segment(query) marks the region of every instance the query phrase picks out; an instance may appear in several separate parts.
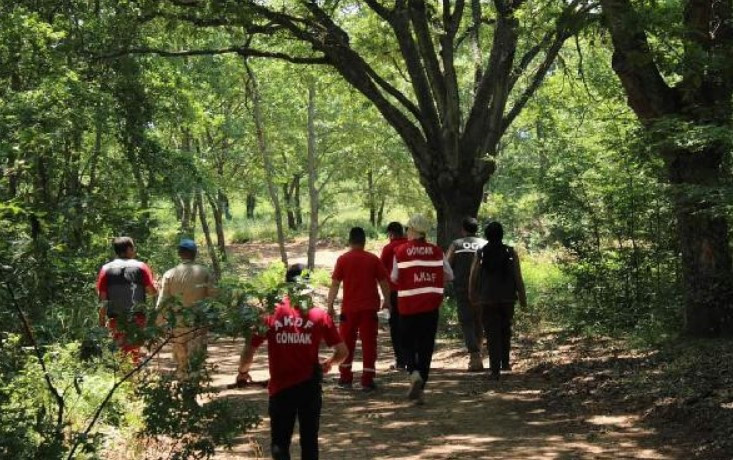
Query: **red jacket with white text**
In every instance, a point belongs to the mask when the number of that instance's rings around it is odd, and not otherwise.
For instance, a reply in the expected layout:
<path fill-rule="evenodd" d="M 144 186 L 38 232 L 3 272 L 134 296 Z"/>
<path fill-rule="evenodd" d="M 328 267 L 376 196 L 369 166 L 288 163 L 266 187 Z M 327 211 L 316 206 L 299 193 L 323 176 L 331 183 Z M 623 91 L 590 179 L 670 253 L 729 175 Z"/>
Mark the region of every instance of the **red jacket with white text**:
<path fill-rule="evenodd" d="M 444 290 L 444 256 L 441 248 L 423 240 L 412 240 L 398 247 L 395 253 L 395 259 L 397 263 L 398 276 L 397 281 L 399 301 L 398 306 L 400 315 L 409 315 L 428 312 L 438 309 L 442 303 Z"/>

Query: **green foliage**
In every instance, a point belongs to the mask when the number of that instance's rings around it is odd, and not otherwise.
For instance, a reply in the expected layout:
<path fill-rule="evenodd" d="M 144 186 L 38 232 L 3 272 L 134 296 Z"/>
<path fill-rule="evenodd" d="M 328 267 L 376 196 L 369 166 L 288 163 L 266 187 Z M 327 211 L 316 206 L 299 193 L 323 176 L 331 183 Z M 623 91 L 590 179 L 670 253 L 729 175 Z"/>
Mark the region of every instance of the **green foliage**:
<path fill-rule="evenodd" d="M 251 406 L 240 400 L 229 398 L 212 399 L 217 393 L 212 387 L 209 371 L 199 363 L 191 366 L 199 371 L 191 372 L 186 379 L 175 379 L 170 375 L 157 376 L 151 373 L 137 391 L 145 403 L 142 414 L 145 425 L 142 435 L 166 441 L 163 445 L 170 453 L 168 458 L 179 460 L 192 458 L 207 459 L 213 456 L 218 446 L 231 447 L 236 437 L 248 430 L 255 428 L 261 419 Z M 202 399 L 208 399 L 203 404 L 198 401 Z"/>
<path fill-rule="evenodd" d="M 49 346 L 44 353 L 50 377 L 64 398 L 66 415 L 61 426 L 57 426 L 58 407 L 48 388 L 37 359 L 27 347 L 23 347 L 19 336 L 5 336 L 0 344 L 0 355 L 3 365 L 3 371 L 0 378 L 0 454 L 5 458 L 31 459 L 40 458 L 48 459 L 65 458 L 69 445 L 63 436 L 71 434 L 82 442 L 82 458 L 91 458 L 99 447 L 104 436 L 98 431 L 85 438 L 78 438 L 116 380 L 116 375 L 121 369 L 112 359 L 89 361 L 80 359 L 80 347 L 78 343 Z M 140 427 L 140 399 L 134 396 L 133 385 L 128 383 L 123 385 L 115 392 L 107 405 L 100 423 L 115 426 L 130 435 Z"/>
<path fill-rule="evenodd" d="M 580 41 L 585 64 L 582 83 L 563 72 L 553 73 L 535 100 L 516 123 L 516 133 L 499 159 L 499 176 L 491 185 L 491 201 L 482 207 L 482 215 L 504 222 L 511 243 L 529 249 L 531 256 L 523 258 L 527 278 L 537 277 L 539 286 L 547 282 L 548 288 L 538 292 L 531 316 L 540 316 L 579 330 L 620 334 L 628 333 L 661 335 L 672 334 L 680 328 L 681 309 L 679 278 L 680 272 L 675 239 L 675 221 L 666 187 L 658 182 L 663 170 L 653 151 L 658 145 L 639 131 L 636 122 L 625 113 L 625 102 L 610 69 L 599 64 L 608 54 L 604 49 L 586 46 Z M 548 261 L 539 266 L 552 267 L 535 273 L 532 263 L 543 258 L 538 251 Z M 563 62 L 574 62 L 577 58 L 569 49 Z M 604 103 L 588 105 L 602 97 Z"/>

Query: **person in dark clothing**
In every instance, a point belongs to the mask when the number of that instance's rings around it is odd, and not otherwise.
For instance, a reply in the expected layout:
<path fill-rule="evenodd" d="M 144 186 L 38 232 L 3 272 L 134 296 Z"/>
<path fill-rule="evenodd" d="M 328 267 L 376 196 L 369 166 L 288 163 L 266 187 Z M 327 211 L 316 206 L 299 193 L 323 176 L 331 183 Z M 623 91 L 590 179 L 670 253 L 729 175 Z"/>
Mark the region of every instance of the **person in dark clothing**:
<path fill-rule="evenodd" d="M 499 222 L 491 222 L 486 228 L 484 233 L 488 243 L 476 254 L 471 268 L 469 290 L 471 301 L 481 309 L 484 328 L 488 341 L 488 347 L 491 379 L 498 380 L 501 370 L 511 370 L 510 356 L 511 342 L 511 329 L 515 303 L 518 299 L 521 306 L 527 308 L 526 293 L 520 266 L 519 258 L 514 248 L 503 244 L 503 228 Z"/>
<path fill-rule="evenodd" d="M 390 334 L 395 360 L 392 368 L 399 369 L 405 369 L 406 365 L 404 354 L 402 350 L 402 341 L 400 337 L 400 317 L 398 307 L 398 296 L 397 285 L 390 280 L 390 313 L 389 320 Z M 389 242 L 382 250 L 380 258 L 388 273 L 392 273 L 393 268 L 395 250 L 407 242 L 407 238 L 404 234 L 404 227 L 398 222 L 390 222 L 386 228 L 389 240 Z"/>
<path fill-rule="evenodd" d="M 468 291 L 470 271 L 476 252 L 486 244 L 486 240 L 476 236 L 479 228 L 478 221 L 472 217 L 466 217 L 462 224 L 462 238 L 453 241 L 449 247 L 446 257 L 454 272 L 453 286 L 458 310 L 459 321 L 461 325 L 465 344 L 470 356 L 468 370 L 470 372 L 479 372 L 483 370 L 483 366 L 480 347 L 483 335 L 480 311 L 469 300 L 469 295 Z"/>
<path fill-rule="evenodd" d="M 249 374 L 256 350 L 263 342 L 268 341 L 268 361 L 270 374 L 268 410 L 271 424 L 271 453 L 274 460 L 290 460 L 290 445 L 296 419 L 299 425 L 301 453 L 302 460 L 315 460 L 319 458 L 318 436 L 322 403 L 322 376 L 348 356 L 348 350 L 331 318 L 324 309 L 315 307 L 303 312 L 298 305 L 292 305 L 289 298 L 285 297 L 272 314 L 265 317 L 266 332 L 255 334 L 245 346 L 241 356 L 235 386 L 240 386 L 253 381 Z M 286 275 L 287 282 L 299 282 L 303 265 L 291 266 Z M 333 354 L 325 361 L 318 358 L 321 341 L 334 349 Z"/>

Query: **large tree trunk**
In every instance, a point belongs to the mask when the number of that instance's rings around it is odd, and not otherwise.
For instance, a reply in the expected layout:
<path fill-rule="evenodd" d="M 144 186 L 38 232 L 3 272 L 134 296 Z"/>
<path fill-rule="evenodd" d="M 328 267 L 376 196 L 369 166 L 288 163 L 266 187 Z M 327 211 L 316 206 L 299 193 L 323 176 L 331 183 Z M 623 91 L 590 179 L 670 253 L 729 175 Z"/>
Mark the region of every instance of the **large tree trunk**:
<path fill-rule="evenodd" d="M 274 169 L 265 134 L 261 111 L 261 97 L 257 81 L 254 73 L 245 61 L 245 65 L 250 81 L 250 88 L 252 99 L 252 108 L 258 147 L 264 164 L 265 176 L 268 192 L 274 208 L 275 220 L 279 248 L 282 261 L 287 268 L 288 262 L 288 258 L 285 246 L 285 234 L 282 219 L 282 212 L 276 186 L 274 182 Z"/>
<path fill-rule="evenodd" d="M 319 229 L 319 190 L 317 186 L 318 175 L 317 172 L 317 160 L 315 124 L 315 101 L 316 93 L 315 80 L 310 80 L 308 88 L 307 134 L 307 157 L 308 179 L 309 201 L 310 210 L 309 237 L 307 253 L 307 265 L 309 270 L 313 270 L 315 266 L 316 246 Z"/>
<path fill-rule="evenodd" d="M 710 147 L 705 154 L 686 152 L 668 156 L 667 167 L 673 187 L 673 201 L 677 219 L 678 237 L 682 259 L 683 283 L 686 331 L 690 334 L 698 336 L 711 336 L 733 333 L 733 281 L 732 264 L 729 243 L 729 231 L 727 219 L 720 209 L 715 209 L 717 189 L 705 194 L 705 188 L 714 187 L 719 184 L 724 148 Z"/>
<path fill-rule="evenodd" d="M 444 181 L 442 187 L 432 182 L 423 182 L 436 210 L 437 218 L 437 244 L 446 249 L 452 241 L 461 235 L 462 222 L 465 217 L 476 217 L 483 197 L 484 180 L 467 174 L 459 177 L 454 181 Z"/>

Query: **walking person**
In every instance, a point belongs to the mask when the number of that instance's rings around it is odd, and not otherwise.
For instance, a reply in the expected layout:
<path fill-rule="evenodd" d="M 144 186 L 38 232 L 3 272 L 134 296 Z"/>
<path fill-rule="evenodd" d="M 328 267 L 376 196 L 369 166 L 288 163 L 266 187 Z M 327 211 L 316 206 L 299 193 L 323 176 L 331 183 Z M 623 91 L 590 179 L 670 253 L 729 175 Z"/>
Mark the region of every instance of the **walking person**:
<path fill-rule="evenodd" d="M 503 228 L 499 222 L 492 222 L 486 227 L 484 235 L 489 242 L 476 254 L 471 270 L 469 291 L 475 304 L 479 306 L 482 312 L 484 329 L 487 336 L 491 379 L 498 380 L 501 371 L 510 371 L 511 330 L 515 303 L 517 299 L 523 308 L 527 307 L 526 293 L 521 271 L 519 258 L 514 248 L 503 244 Z"/>
<path fill-rule="evenodd" d="M 172 343 L 173 356 L 177 366 L 176 373 L 179 378 L 185 378 L 193 368 L 192 364 L 202 364 L 206 357 L 207 341 L 207 331 L 205 327 L 193 323 L 194 309 L 197 303 L 214 295 L 214 280 L 208 269 L 202 265 L 196 263 L 197 249 L 196 243 L 190 239 L 182 239 L 178 246 L 178 254 L 181 261 L 179 265 L 169 270 L 164 274 L 157 303 L 157 307 L 160 323 L 165 322 L 166 309 L 172 309 L 174 314 L 174 321 L 171 332 L 173 336 Z"/>
<path fill-rule="evenodd" d="M 332 275 L 332 282 L 327 301 L 328 312 L 333 318 L 335 314 L 334 304 L 342 281 L 344 285 L 344 290 L 339 327 L 340 333 L 350 353 L 340 367 L 339 387 L 350 388 L 353 383 L 352 365 L 356 346 L 357 336 L 361 339 L 363 364 L 361 379 L 362 390 L 369 392 L 377 389 L 374 380 L 376 372 L 378 321 L 378 313 L 380 306 L 380 299 L 377 287 L 381 289 L 384 300 L 381 308 L 389 309 L 390 305 L 390 291 L 387 272 L 379 258 L 375 255 L 365 250 L 366 238 L 365 231 L 360 227 L 355 227 L 350 230 L 349 239 L 350 250 L 339 257 Z"/>
<path fill-rule="evenodd" d="M 136 259 L 137 254 L 134 242 L 130 237 L 118 237 L 113 239 L 112 245 L 116 258 L 102 267 L 98 275 L 96 287 L 101 304 L 98 314 L 100 326 L 109 328 L 115 341 L 122 352 L 132 357 L 135 363 L 139 362 L 141 341 L 129 338 L 126 332 L 133 328 L 144 328 L 146 324 L 146 316 L 143 310 L 147 295 L 155 296 L 157 292 L 152 271 L 148 265 Z"/>
<path fill-rule="evenodd" d="M 444 283 L 451 281 L 454 277 L 451 268 L 445 259 L 441 248 L 425 240 L 430 227 L 429 221 L 423 215 L 413 215 L 407 225 L 407 234 L 408 242 L 397 248 L 391 277 L 398 287 L 400 322 L 407 370 L 410 376 L 410 388 L 407 397 L 419 404 L 424 404 L 424 390 L 428 379 L 439 319 L 439 309 L 443 301 Z"/>
<path fill-rule="evenodd" d="M 390 335 L 394 354 L 395 362 L 392 366 L 395 369 L 404 369 L 406 367 L 400 332 L 400 317 L 398 307 L 398 298 L 397 285 L 389 278 L 390 292 L 390 311 L 389 321 Z M 387 272 L 391 274 L 393 267 L 395 250 L 408 241 L 404 234 L 404 227 L 398 222 L 390 222 L 387 227 L 387 231 L 389 243 L 383 247 L 380 258 Z"/>
<path fill-rule="evenodd" d="M 302 460 L 315 460 L 319 458 L 318 436 L 322 403 L 322 376 L 345 359 L 348 353 L 330 316 L 322 308 L 314 307 L 304 311 L 292 305 L 287 297 L 276 308 L 273 314 L 266 316 L 264 320 L 267 330 L 266 334 L 253 336 L 242 352 L 235 385 L 240 385 L 253 381 L 249 374 L 256 349 L 267 340 L 268 360 L 270 378 L 268 386 L 269 398 L 268 409 L 271 425 L 271 453 L 274 460 L 290 460 L 290 446 L 296 418 L 299 426 L 301 453 Z M 319 348 L 322 341 L 335 350 L 328 359 L 321 361 L 319 357 Z M 293 266 L 288 271 L 286 281 L 293 282 L 300 276 L 301 266 Z"/>
<path fill-rule="evenodd" d="M 454 276 L 453 285 L 458 311 L 458 315 L 469 357 L 468 372 L 479 372 L 483 370 L 483 365 L 481 355 L 481 345 L 483 334 L 483 327 L 480 312 L 477 307 L 470 302 L 469 295 L 469 280 L 471 268 L 476 252 L 488 242 L 476 235 L 479 228 L 478 221 L 472 217 L 466 217 L 462 223 L 462 238 L 453 241 L 450 246 L 446 257 L 453 270 Z"/>

